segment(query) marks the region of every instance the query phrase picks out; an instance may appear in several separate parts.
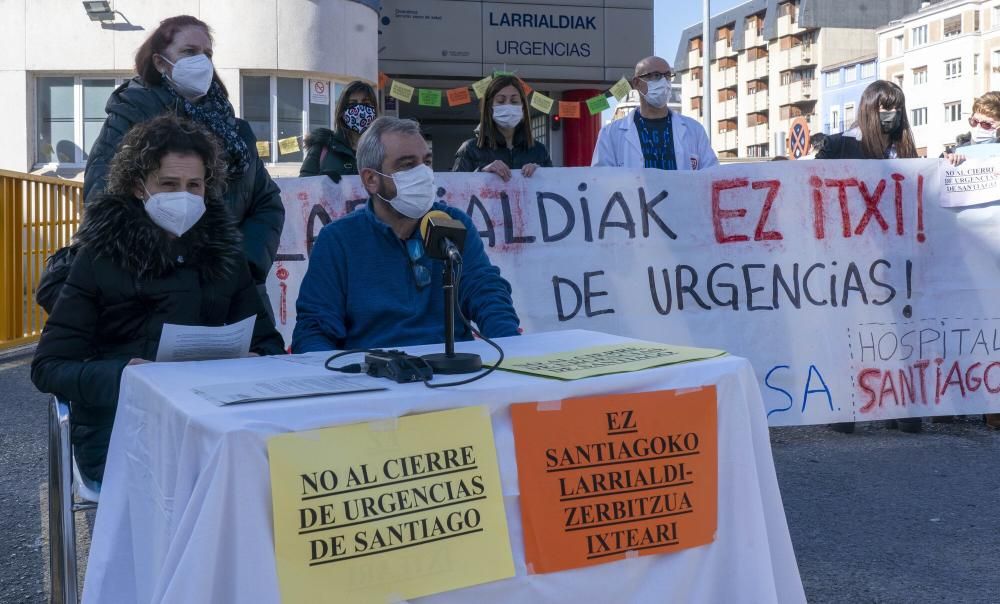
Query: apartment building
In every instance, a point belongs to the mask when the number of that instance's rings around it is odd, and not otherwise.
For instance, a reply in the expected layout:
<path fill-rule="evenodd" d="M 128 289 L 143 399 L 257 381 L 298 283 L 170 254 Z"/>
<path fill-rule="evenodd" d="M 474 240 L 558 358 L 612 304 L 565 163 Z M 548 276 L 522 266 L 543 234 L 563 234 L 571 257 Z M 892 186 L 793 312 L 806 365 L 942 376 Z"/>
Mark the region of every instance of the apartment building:
<path fill-rule="evenodd" d="M 957 136 L 969 132 L 968 119 L 974 98 L 989 90 L 1000 90 L 1000 0 L 948 0 L 934 3 L 925 2 L 920 9 L 877 30 L 880 77 L 899 83 L 906 94 L 910 122 L 920 154 L 935 157 L 956 141 Z"/>
<path fill-rule="evenodd" d="M 822 130 L 823 134 L 833 134 L 842 132 L 851 127 L 855 120 L 857 107 L 864 89 L 878 78 L 877 55 L 871 55 L 828 67 L 822 70 L 820 117 L 824 120 Z"/>
<path fill-rule="evenodd" d="M 812 132 L 823 131 L 824 119 L 820 114 L 821 86 L 818 78 L 823 69 L 877 53 L 875 28 L 919 8 L 920 0 L 887 0 L 880 2 L 865 0 L 750 0 L 710 18 L 710 41 L 703 41 L 701 23 L 688 27 L 682 35 L 674 67 L 681 76 L 682 112 L 692 117 L 702 117 L 703 76 L 702 53 L 709 52 L 711 75 L 711 124 L 705 125 L 711 134 L 713 146 L 720 158 L 769 157 L 776 141 L 784 140 L 791 120 L 799 116 L 807 118 Z"/>

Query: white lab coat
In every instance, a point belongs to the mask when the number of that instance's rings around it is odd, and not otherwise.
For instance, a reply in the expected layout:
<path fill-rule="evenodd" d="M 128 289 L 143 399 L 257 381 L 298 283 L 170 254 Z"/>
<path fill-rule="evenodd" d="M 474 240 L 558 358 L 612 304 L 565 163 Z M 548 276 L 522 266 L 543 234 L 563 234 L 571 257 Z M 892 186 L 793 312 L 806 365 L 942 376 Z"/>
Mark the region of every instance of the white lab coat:
<path fill-rule="evenodd" d="M 600 132 L 592 160 L 592 166 L 605 166 L 635 168 L 645 168 L 645 161 L 633 115 L 637 109 L 633 109 L 624 117 L 604 126 Z M 672 132 L 675 154 L 678 170 L 695 170 L 706 169 L 719 164 L 717 158 L 700 123 L 690 118 L 672 111 Z"/>

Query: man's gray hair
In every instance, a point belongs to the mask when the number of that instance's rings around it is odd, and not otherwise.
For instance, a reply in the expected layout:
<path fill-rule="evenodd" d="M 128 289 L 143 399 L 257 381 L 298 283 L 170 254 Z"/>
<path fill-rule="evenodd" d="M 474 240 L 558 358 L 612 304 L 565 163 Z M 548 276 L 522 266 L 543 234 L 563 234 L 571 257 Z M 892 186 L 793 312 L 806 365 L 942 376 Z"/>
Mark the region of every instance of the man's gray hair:
<path fill-rule="evenodd" d="M 359 174 L 362 169 L 372 169 L 378 171 L 383 171 L 383 164 L 386 154 L 386 150 L 382 140 L 384 135 L 389 133 L 406 134 L 422 136 L 419 124 L 415 120 L 383 116 L 373 121 L 360 138 L 357 151 L 357 163 Z"/>

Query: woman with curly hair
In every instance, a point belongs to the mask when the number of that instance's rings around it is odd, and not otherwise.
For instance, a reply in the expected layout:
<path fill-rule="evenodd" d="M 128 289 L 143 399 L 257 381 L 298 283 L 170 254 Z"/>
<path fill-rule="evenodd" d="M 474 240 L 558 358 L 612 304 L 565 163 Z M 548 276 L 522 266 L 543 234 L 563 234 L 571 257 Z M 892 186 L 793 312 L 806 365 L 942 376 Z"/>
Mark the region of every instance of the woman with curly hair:
<path fill-rule="evenodd" d="M 32 364 L 31 378 L 40 391 L 59 395 L 71 402 L 71 437 L 77 462 L 84 477 L 101 482 L 116 407 L 121 376 L 125 366 L 155 360 L 163 324 L 220 326 L 256 316 L 251 351 L 257 354 L 282 354 L 283 340 L 266 316 L 241 246 L 242 236 L 223 199 L 227 166 L 215 137 L 197 123 L 168 114 L 134 126 L 124 138 L 119 152 L 112 160 L 106 192 L 87 204 L 82 223 L 73 241 L 74 260 L 43 331 Z"/>

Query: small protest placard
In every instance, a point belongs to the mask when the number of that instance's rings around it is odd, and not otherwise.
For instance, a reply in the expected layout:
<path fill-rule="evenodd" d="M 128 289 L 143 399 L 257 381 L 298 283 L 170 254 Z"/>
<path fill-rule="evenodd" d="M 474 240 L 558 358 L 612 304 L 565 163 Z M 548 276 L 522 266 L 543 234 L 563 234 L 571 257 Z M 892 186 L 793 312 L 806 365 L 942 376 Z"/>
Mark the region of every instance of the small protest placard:
<path fill-rule="evenodd" d="M 946 166 L 942 167 L 941 196 L 941 206 L 946 207 L 960 207 L 971 206 L 994 202 L 1000 200 L 1000 162 L 995 158 L 971 159 L 957 166 Z M 1000 145 L 989 145 L 985 144 L 978 146 L 983 147 L 991 146 L 1000 148 Z M 964 151 L 962 147 L 958 152 Z"/>
<path fill-rule="evenodd" d="M 623 77 L 615 84 L 609 90 L 619 102 L 620 101 L 627 96 L 632 89 L 630 83 Z"/>
<path fill-rule="evenodd" d="M 650 342 L 630 342 L 621 344 L 602 346 L 531 357 L 505 358 L 501 366 L 504 370 L 566 380 L 570 380 L 609 374 L 642 370 L 654 367 L 710 358 L 725 354 L 723 350 L 668 345 Z"/>
<path fill-rule="evenodd" d="M 600 113 L 605 110 L 610 109 L 610 105 L 607 98 L 603 93 L 590 98 L 586 102 L 587 108 L 591 115 L 594 115 Z"/>
<path fill-rule="evenodd" d="M 489 411 L 484 405 L 386 420 L 275 436 L 268 440 L 277 567 L 282 599 L 288 602 L 324 601 L 333 593 L 346 602 L 385 602 L 409 599 L 513 576 L 514 572 Z"/>
<path fill-rule="evenodd" d="M 714 385 L 685 391 L 666 391 L 589 397 L 562 401 L 554 410 L 551 403 L 527 403 L 511 405 L 518 471 L 526 563 L 531 573 L 548 573 L 639 556 L 668 553 L 713 542 L 717 526 L 718 486 L 717 405 Z"/>
<path fill-rule="evenodd" d="M 472 88 L 478 98 L 481 99 L 483 98 L 488 87 L 494 76 L 488 76 L 477 81 L 472 84 Z"/>
<path fill-rule="evenodd" d="M 419 89 L 418 98 L 418 104 L 422 106 L 439 107 L 442 105 L 442 91 L 438 89 Z"/>
<path fill-rule="evenodd" d="M 580 104 L 576 101 L 559 101 L 559 115 L 563 118 L 580 118 Z"/>
<path fill-rule="evenodd" d="M 555 101 L 552 99 L 536 91 L 531 97 L 531 107 L 543 113 L 550 114 Z"/>
<path fill-rule="evenodd" d="M 296 153 L 301 150 L 298 138 L 294 136 L 278 140 L 278 146 L 280 154 L 285 155 Z"/>
<path fill-rule="evenodd" d="M 267 141 L 256 141 L 256 147 L 257 151 L 260 158 L 268 158 L 270 155 L 270 143 Z"/>
<path fill-rule="evenodd" d="M 453 107 L 467 104 L 472 102 L 471 94 L 468 87 L 463 86 L 447 90 L 447 97 L 449 105 Z"/>
<path fill-rule="evenodd" d="M 413 96 L 415 91 L 415 88 L 404 83 L 398 80 L 393 80 L 390 89 L 390 96 L 407 103 L 411 102 Z"/>

